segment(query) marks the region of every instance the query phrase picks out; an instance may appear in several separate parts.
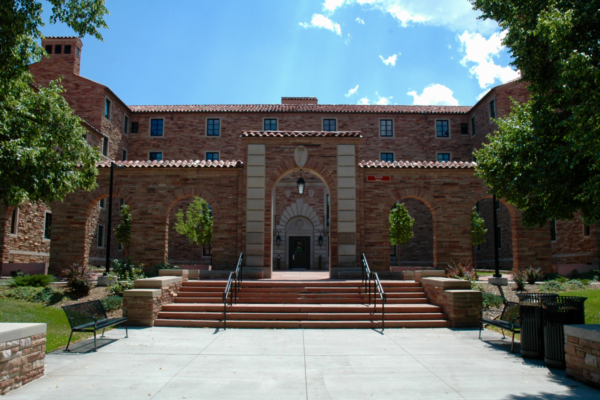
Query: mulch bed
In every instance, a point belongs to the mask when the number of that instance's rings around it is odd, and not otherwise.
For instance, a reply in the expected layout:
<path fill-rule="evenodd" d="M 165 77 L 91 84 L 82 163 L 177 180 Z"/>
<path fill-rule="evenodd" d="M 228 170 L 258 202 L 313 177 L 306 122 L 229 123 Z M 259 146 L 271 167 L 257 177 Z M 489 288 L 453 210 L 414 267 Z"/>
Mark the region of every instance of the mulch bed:
<path fill-rule="evenodd" d="M 503 286 L 502 289 L 507 300 L 511 302 L 519 302 L 517 295 L 517 293 L 536 293 L 540 290 L 537 285 L 531 285 L 527 284 L 524 291 L 516 291 L 517 284 L 511 283 L 507 286 Z M 483 314 L 484 318 L 491 319 L 496 318 L 500 316 L 502 312 L 503 306 L 498 307 L 492 307 L 486 310 L 484 310 Z M 500 296 L 501 294 L 498 287 L 479 281 L 476 283 L 482 286 L 484 292 L 494 294 Z"/>

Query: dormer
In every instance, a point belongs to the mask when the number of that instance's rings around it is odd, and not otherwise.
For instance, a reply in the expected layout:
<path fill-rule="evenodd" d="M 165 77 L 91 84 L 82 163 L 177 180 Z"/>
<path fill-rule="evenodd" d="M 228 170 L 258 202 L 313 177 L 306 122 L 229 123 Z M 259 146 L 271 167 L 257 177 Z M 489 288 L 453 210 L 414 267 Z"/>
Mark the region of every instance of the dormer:
<path fill-rule="evenodd" d="M 47 52 L 49 57 L 42 58 L 41 63 L 49 66 L 56 71 L 58 76 L 62 73 L 70 72 L 76 75 L 80 74 L 81 53 L 83 44 L 79 37 L 45 37 L 42 41 L 42 46 Z"/>

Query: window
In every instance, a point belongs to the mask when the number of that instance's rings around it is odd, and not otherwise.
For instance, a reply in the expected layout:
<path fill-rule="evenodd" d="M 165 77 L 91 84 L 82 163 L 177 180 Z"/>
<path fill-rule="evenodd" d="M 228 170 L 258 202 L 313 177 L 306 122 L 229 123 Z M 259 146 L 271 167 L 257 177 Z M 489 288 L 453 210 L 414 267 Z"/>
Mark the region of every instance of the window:
<path fill-rule="evenodd" d="M 102 151 L 102 155 L 107 156 L 108 156 L 108 151 L 109 141 L 107 137 L 105 135 L 103 138 Z"/>
<path fill-rule="evenodd" d="M 162 119 L 151 119 L 150 122 L 150 136 L 155 136 L 159 137 L 163 136 L 163 128 L 164 120 Z"/>
<path fill-rule="evenodd" d="M 468 123 L 461 123 L 461 134 L 466 135 L 468 135 Z"/>
<path fill-rule="evenodd" d="M 149 155 L 149 160 L 152 161 L 161 161 L 163 156 L 162 152 L 150 152 Z"/>
<path fill-rule="evenodd" d="M 131 122 L 131 133 L 138 133 L 138 131 L 139 127 L 138 122 Z"/>
<path fill-rule="evenodd" d="M 52 54 L 52 45 L 47 45 L 46 44 L 45 49 L 48 54 Z"/>
<path fill-rule="evenodd" d="M 337 123 L 336 119 L 323 119 L 323 131 L 336 131 L 337 129 Z"/>
<path fill-rule="evenodd" d="M 480 210 L 480 202 L 477 202 L 476 205 L 476 210 L 479 214 Z"/>
<path fill-rule="evenodd" d="M 396 257 L 397 255 L 397 246 L 395 245 L 391 245 L 390 248 L 390 257 Z"/>
<path fill-rule="evenodd" d="M 71 54 L 71 45 L 65 45 L 64 50 L 64 54 Z"/>
<path fill-rule="evenodd" d="M 556 219 L 553 219 L 550 223 L 551 237 L 551 241 L 556 241 L 557 239 L 557 234 Z"/>
<path fill-rule="evenodd" d="M 120 198 L 120 206 L 122 207 L 125 203 L 123 198 Z"/>
<path fill-rule="evenodd" d="M 438 153 L 437 156 L 437 160 L 438 162 L 442 162 L 446 161 L 446 162 L 450 161 L 450 153 Z"/>
<path fill-rule="evenodd" d="M 11 235 L 17 235 L 18 233 L 19 212 L 19 208 L 15 207 L 12 214 L 10 232 Z"/>
<path fill-rule="evenodd" d="M 491 100 L 489 104 L 490 110 L 490 117 L 492 118 L 496 118 L 495 100 Z"/>
<path fill-rule="evenodd" d="M 111 102 L 108 98 L 106 99 L 105 100 L 105 113 L 104 115 L 106 119 L 110 119 L 111 113 Z"/>
<path fill-rule="evenodd" d="M 498 249 L 502 248 L 502 229 L 501 227 L 497 227 L 496 233 L 497 241 L 497 247 Z"/>
<path fill-rule="evenodd" d="M 102 225 L 98 225 L 97 242 L 97 247 L 99 248 L 103 248 L 104 246 L 104 226 Z"/>
<path fill-rule="evenodd" d="M 393 162 L 394 160 L 394 153 L 381 153 L 381 161 L 389 162 Z"/>
<path fill-rule="evenodd" d="M 471 132 L 472 136 L 475 136 L 476 134 L 476 122 L 475 117 L 472 117 L 471 122 Z"/>
<path fill-rule="evenodd" d="M 49 240 L 51 239 L 51 233 L 52 219 L 52 215 L 50 212 L 46 211 L 45 215 L 44 232 L 44 239 Z"/>
<path fill-rule="evenodd" d="M 220 136 L 220 119 L 207 119 L 207 136 Z"/>
<path fill-rule="evenodd" d="M 100 200 L 99 203 L 100 208 L 103 209 L 105 208 L 105 200 L 104 198 Z"/>
<path fill-rule="evenodd" d="M 264 119 L 264 131 L 277 131 L 277 119 Z"/>
<path fill-rule="evenodd" d="M 477 247 L 477 251 L 481 251 L 481 244 L 478 244 Z"/>
<path fill-rule="evenodd" d="M 381 120 L 380 121 L 380 136 L 383 137 L 393 137 L 393 121 L 389 119 L 383 119 Z"/>
<path fill-rule="evenodd" d="M 209 244 L 203 245 L 203 256 L 211 256 L 211 253 L 212 247 L 210 243 Z"/>
<path fill-rule="evenodd" d="M 62 52 L 62 45 L 55 45 L 55 54 L 61 54 Z"/>
<path fill-rule="evenodd" d="M 76 47 L 76 58 L 79 58 L 80 56 L 80 48 Z"/>
<path fill-rule="evenodd" d="M 447 138 L 450 136 L 449 129 L 449 121 L 447 120 L 437 120 L 436 123 L 436 127 L 437 137 Z"/>
<path fill-rule="evenodd" d="M 207 152 L 206 155 L 206 161 L 219 161 L 219 152 Z"/>
<path fill-rule="evenodd" d="M 122 160 L 125 161 L 127 160 L 127 150 L 123 149 L 122 152 Z"/>
<path fill-rule="evenodd" d="M 126 136 L 128 133 L 129 118 L 128 116 L 124 116 L 124 119 L 123 132 Z"/>
<path fill-rule="evenodd" d="M 122 247 L 121 243 L 118 242 L 117 245 L 117 249 L 118 251 L 122 251 Z"/>
<path fill-rule="evenodd" d="M 583 226 L 584 231 L 584 235 L 585 237 L 589 237 L 590 235 L 590 226 L 585 224 Z"/>

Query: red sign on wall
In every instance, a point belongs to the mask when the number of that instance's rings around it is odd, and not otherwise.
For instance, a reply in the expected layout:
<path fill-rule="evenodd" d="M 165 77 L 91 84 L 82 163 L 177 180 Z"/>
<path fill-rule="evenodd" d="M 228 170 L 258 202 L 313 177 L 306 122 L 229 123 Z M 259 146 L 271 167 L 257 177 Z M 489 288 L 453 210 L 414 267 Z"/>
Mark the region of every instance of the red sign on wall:
<path fill-rule="evenodd" d="M 370 182 L 391 182 L 391 176 L 372 175 L 368 175 L 370 176 L 367 176 L 367 181 Z"/>

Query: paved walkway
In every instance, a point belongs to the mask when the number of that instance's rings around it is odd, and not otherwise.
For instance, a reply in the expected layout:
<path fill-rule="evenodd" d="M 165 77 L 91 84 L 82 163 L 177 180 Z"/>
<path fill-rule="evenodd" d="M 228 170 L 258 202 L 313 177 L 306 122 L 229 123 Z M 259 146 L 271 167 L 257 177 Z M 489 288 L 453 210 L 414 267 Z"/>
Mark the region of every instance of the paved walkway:
<path fill-rule="evenodd" d="M 6 395 L 5 399 L 78 399 L 276 399 L 280 400 L 305 399 L 516 399 L 600 399 L 600 392 L 567 378 L 564 372 L 545 368 L 542 363 L 529 361 L 509 353 L 509 340 L 497 341 L 502 337 L 488 330 L 484 334 L 484 341 L 477 340 L 477 330 L 425 329 L 388 329 L 384 335 L 372 330 L 273 330 L 231 329 L 224 332 L 211 329 L 174 328 L 130 329 L 130 338 L 124 339 L 124 329 L 111 330 L 98 353 L 72 354 L 56 352 L 47 356 L 46 376 Z M 90 340 L 74 345 L 73 350 L 90 351 Z"/>

